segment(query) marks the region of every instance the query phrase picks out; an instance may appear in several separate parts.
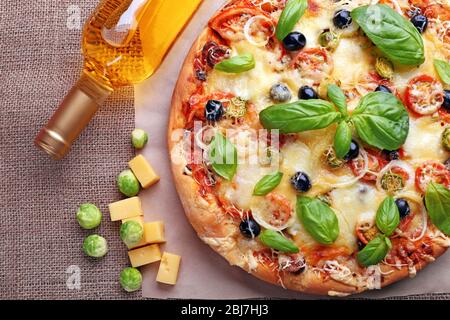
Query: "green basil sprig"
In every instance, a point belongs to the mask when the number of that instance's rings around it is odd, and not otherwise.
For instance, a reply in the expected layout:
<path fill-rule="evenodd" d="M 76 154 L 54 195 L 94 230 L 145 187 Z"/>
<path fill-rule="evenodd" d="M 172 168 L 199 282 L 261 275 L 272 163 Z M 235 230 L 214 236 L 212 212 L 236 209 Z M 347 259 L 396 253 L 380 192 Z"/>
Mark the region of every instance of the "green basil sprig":
<path fill-rule="evenodd" d="M 332 85 L 328 85 L 327 93 L 328 97 L 336 106 L 340 113 L 346 116 L 348 115 L 346 99 L 346 97 L 344 93 L 341 88 L 334 84 L 330 84 Z"/>
<path fill-rule="evenodd" d="M 379 235 L 368 243 L 357 255 L 357 259 L 361 265 L 366 267 L 377 264 L 383 260 L 386 256 L 392 246 L 391 241 L 384 235 Z"/>
<path fill-rule="evenodd" d="M 443 185 L 432 182 L 428 185 L 425 196 L 425 202 L 428 213 L 433 224 L 441 231 L 448 236 L 450 236 L 450 190 Z"/>
<path fill-rule="evenodd" d="M 279 41 L 282 41 L 293 29 L 296 23 L 298 22 L 305 12 L 308 6 L 307 0 L 288 0 L 282 12 L 276 28 L 276 36 Z"/>
<path fill-rule="evenodd" d="M 434 62 L 434 64 L 435 68 L 443 82 L 449 85 L 450 85 L 450 64 L 442 60 L 435 59 Z"/>
<path fill-rule="evenodd" d="M 409 115 L 402 103 L 393 94 L 382 92 L 372 92 L 365 96 L 361 99 L 358 106 L 350 117 L 345 117 L 342 113 L 337 111 L 331 103 L 323 100 L 300 100 L 292 103 L 275 105 L 267 108 L 260 113 L 260 123 L 267 129 L 277 129 L 282 133 L 295 133 L 310 130 L 322 129 L 336 122 L 349 121 L 353 123 L 360 138 L 368 144 L 375 147 L 392 151 L 398 149 L 406 140 L 409 130 Z M 345 124 L 341 124 L 340 133 L 335 139 L 336 144 L 344 143 L 340 152 L 341 156 L 348 146 L 349 130 Z"/>
<path fill-rule="evenodd" d="M 351 117 L 353 123 L 360 138 L 365 142 L 370 145 L 380 149 L 392 150 L 396 150 L 405 143 L 409 130 L 409 116 L 407 111 L 401 102 L 393 94 L 382 92 L 372 92 L 365 96 L 361 99 L 358 106 L 354 111 Z"/>
<path fill-rule="evenodd" d="M 351 12 L 352 18 L 361 28 L 367 36 L 384 55 L 392 61 L 400 64 L 409 65 L 420 65 L 425 61 L 424 46 L 423 40 L 421 35 L 411 22 L 406 19 L 394 10 L 388 6 L 383 4 L 358 7 Z"/>
<path fill-rule="evenodd" d="M 352 131 L 349 124 L 345 121 L 341 121 L 343 122 L 340 122 L 337 128 L 334 139 L 334 146 L 335 152 L 337 157 L 341 159 L 349 152 L 351 145 L 352 135 Z"/>
<path fill-rule="evenodd" d="M 212 167 L 217 174 L 228 180 L 232 180 L 232 179 L 236 172 L 237 168 L 237 151 L 235 146 L 227 139 L 220 133 L 216 133 L 210 145 L 209 156 L 210 160 L 212 163 Z"/>
<path fill-rule="evenodd" d="M 284 174 L 280 172 L 276 172 L 276 173 L 269 175 L 264 176 L 255 186 L 254 190 L 253 195 L 259 196 L 263 196 L 267 194 L 277 187 L 280 183 L 282 179 L 283 175 Z"/>
<path fill-rule="evenodd" d="M 385 234 L 386 236 L 390 236 L 396 229 L 400 222 L 400 216 L 398 208 L 395 202 L 393 197 L 387 197 L 381 204 L 377 211 L 376 216 L 376 224 L 379 230 Z"/>
<path fill-rule="evenodd" d="M 307 232 L 319 243 L 328 245 L 333 243 L 337 238 L 339 234 L 339 226 L 337 217 L 333 210 L 324 202 L 316 198 L 312 198 L 303 196 L 297 196 L 296 210 L 297 216 L 302 223 Z"/>
<path fill-rule="evenodd" d="M 309 100 L 300 100 L 292 103 L 275 105 L 267 108 L 262 111 L 259 116 L 261 124 L 267 129 L 278 129 L 282 133 L 295 133 L 310 130 L 321 129 L 327 127 L 331 124 L 338 121 L 341 117 L 340 113 L 336 111 L 333 105 L 327 101 L 315 99 Z"/>
<path fill-rule="evenodd" d="M 221 61 L 220 63 L 216 64 L 214 68 L 217 70 L 228 73 L 240 73 L 248 71 L 256 67 L 255 60 L 252 54 L 245 54 L 243 55 L 235 56 L 225 60 Z"/>
<path fill-rule="evenodd" d="M 288 239 L 278 232 L 271 230 L 265 230 L 260 233 L 259 238 L 262 243 L 266 246 L 277 250 L 282 252 L 289 253 L 298 253 L 299 249 L 292 241 Z"/>

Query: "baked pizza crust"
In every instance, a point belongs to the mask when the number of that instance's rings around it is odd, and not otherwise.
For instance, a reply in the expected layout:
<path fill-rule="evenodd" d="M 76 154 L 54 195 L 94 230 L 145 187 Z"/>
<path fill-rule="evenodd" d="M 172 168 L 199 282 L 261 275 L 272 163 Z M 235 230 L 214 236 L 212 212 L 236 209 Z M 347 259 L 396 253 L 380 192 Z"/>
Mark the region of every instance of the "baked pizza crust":
<path fill-rule="evenodd" d="M 183 174 L 185 165 L 171 161 L 172 172 L 176 188 L 188 219 L 200 238 L 229 262 L 232 266 L 239 266 L 256 277 L 267 282 L 281 286 L 285 288 L 310 294 L 338 296 L 346 296 L 367 290 L 367 288 L 350 285 L 324 276 L 318 272 L 308 269 L 299 274 L 281 272 L 276 276 L 262 264 L 251 270 L 248 265 L 242 263 L 242 253 L 237 246 L 236 238 L 239 234 L 239 230 L 233 218 L 223 212 L 223 210 L 214 203 L 210 203 L 204 198 L 199 195 L 199 187 L 192 177 Z M 187 100 L 192 94 L 196 88 L 193 80 L 195 76 L 193 62 L 196 55 L 202 48 L 205 42 L 212 38 L 214 32 L 207 26 L 194 44 L 188 54 L 183 65 L 173 94 L 168 129 L 168 147 L 170 153 L 176 148 L 178 140 L 174 138 L 177 129 L 183 129 L 186 121 L 182 111 L 183 101 Z M 390 266 L 384 266 L 381 288 L 410 276 L 408 268 L 404 267 L 400 269 Z M 447 246 L 439 244 L 435 241 L 432 245 L 433 258 L 438 258 L 446 251 Z M 413 266 L 418 272 L 432 261 L 422 262 Z M 227 245 L 217 242 L 208 241 L 208 239 L 227 239 Z"/>

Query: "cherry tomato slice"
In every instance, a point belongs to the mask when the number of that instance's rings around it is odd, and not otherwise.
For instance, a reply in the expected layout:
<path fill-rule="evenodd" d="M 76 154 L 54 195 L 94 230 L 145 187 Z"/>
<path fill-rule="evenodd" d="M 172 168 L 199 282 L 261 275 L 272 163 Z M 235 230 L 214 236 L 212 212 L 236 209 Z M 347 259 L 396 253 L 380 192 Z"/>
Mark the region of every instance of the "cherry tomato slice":
<path fill-rule="evenodd" d="M 416 169 L 415 180 L 416 187 L 420 192 L 425 193 L 429 183 L 433 181 L 433 182 L 441 184 L 448 188 L 450 187 L 450 171 L 446 168 L 444 164 L 436 161 L 430 160 L 423 163 L 420 167 Z"/>
<path fill-rule="evenodd" d="M 270 21 L 270 16 L 265 12 L 254 5 L 250 2 L 245 1 L 241 1 L 241 3 L 233 4 L 219 12 L 210 20 L 209 25 L 215 31 L 224 39 L 230 41 L 237 41 L 245 39 L 244 32 L 244 27 L 249 19 L 255 16 L 262 16 L 267 17 Z M 271 34 L 274 30 L 271 30 L 272 26 L 267 27 L 267 33 Z"/>
<path fill-rule="evenodd" d="M 333 66 L 331 57 L 328 53 L 325 48 L 311 48 L 309 49 L 305 49 L 299 52 L 299 53 L 293 60 L 291 64 L 292 68 L 298 69 L 303 77 L 313 79 L 315 84 L 319 84 L 332 70 Z"/>
<path fill-rule="evenodd" d="M 432 77 L 427 75 L 421 75 L 411 79 L 405 92 L 405 96 L 404 101 L 409 109 L 419 115 L 431 115 L 438 111 L 444 101 L 443 87 L 442 87 L 441 83 Z"/>

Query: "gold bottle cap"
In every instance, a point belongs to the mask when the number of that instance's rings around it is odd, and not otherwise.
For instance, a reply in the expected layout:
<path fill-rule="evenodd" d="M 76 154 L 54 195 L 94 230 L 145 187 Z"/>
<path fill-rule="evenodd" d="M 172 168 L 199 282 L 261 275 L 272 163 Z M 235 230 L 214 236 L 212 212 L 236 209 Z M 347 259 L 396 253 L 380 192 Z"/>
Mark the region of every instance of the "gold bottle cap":
<path fill-rule="evenodd" d="M 35 139 L 35 144 L 47 153 L 54 159 L 58 160 L 63 158 L 69 151 L 72 144 L 77 138 L 92 118 L 100 106 L 113 90 L 103 85 L 84 73 L 79 81 L 75 84 L 51 118 L 47 124 L 39 133 Z"/>

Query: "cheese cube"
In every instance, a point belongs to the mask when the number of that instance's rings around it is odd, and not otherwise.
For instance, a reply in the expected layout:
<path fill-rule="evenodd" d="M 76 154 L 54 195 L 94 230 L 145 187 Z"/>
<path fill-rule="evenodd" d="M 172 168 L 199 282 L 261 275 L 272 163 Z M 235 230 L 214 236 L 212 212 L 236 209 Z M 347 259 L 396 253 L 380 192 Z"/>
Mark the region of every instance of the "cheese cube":
<path fill-rule="evenodd" d="M 142 155 L 138 155 L 133 159 L 129 162 L 129 166 L 139 181 L 143 188 L 147 188 L 156 183 L 160 180 L 159 176 L 155 172 L 151 166 L 148 162 Z"/>
<path fill-rule="evenodd" d="M 109 204 L 109 209 L 110 213 L 111 221 L 116 221 L 143 215 L 143 212 L 140 199 L 137 197 L 133 197 L 123 200 L 119 201 Z"/>
<path fill-rule="evenodd" d="M 159 247 L 159 245 L 155 244 L 151 245 L 150 245 L 128 251 L 129 258 L 132 266 L 137 267 L 145 265 L 161 260 L 161 255 Z"/>
<path fill-rule="evenodd" d="M 148 243 L 164 243 L 165 241 L 164 222 L 160 221 L 156 221 L 158 222 L 153 222 L 145 223 L 144 226 L 144 233 L 145 241 Z"/>
<path fill-rule="evenodd" d="M 133 249 L 141 247 L 150 243 L 145 240 L 145 235 L 144 220 L 143 216 L 136 216 L 138 217 L 134 217 L 125 219 L 122 220 L 122 224 L 129 221 L 135 221 L 139 223 L 143 226 L 144 230 L 144 234 L 141 240 L 136 244 L 132 246 L 128 246 L 127 245 L 128 249 Z"/>
<path fill-rule="evenodd" d="M 181 256 L 173 254 L 166 252 L 165 251 L 162 257 L 157 276 L 156 281 L 162 283 L 166 284 L 175 285 L 177 281 L 178 273 L 181 260 Z"/>

